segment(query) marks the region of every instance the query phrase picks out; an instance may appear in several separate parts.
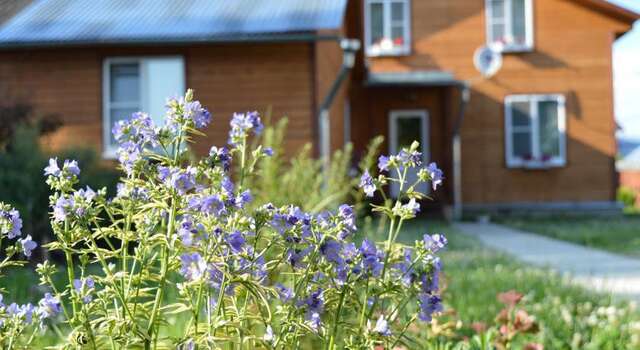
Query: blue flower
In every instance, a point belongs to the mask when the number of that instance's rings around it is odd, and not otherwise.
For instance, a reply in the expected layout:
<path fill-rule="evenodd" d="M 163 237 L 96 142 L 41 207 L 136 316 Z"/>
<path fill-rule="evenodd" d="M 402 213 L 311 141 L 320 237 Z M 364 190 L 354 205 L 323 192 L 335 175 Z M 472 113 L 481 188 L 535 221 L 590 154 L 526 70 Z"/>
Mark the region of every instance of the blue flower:
<path fill-rule="evenodd" d="M 380 275 L 382 271 L 384 265 L 382 262 L 384 257 L 384 253 L 378 250 L 375 244 L 368 239 L 364 239 L 360 248 L 359 251 L 362 256 L 362 262 L 364 271 L 369 273 L 373 276 L 376 277 Z"/>
<path fill-rule="evenodd" d="M 348 204 L 344 204 L 339 207 L 338 212 L 338 216 L 342 219 L 343 229 L 338 233 L 338 238 L 342 240 L 346 239 L 357 230 L 355 214 L 352 206 L 346 205 Z"/>
<path fill-rule="evenodd" d="M 344 261 L 340 255 L 342 249 L 342 245 L 338 242 L 334 240 L 330 239 L 323 243 L 320 247 L 320 251 L 327 261 L 338 264 L 342 264 Z"/>
<path fill-rule="evenodd" d="M 211 196 L 206 196 L 200 199 L 198 198 L 194 198 L 189 202 L 191 210 L 198 210 L 203 213 L 211 215 L 220 216 L 226 213 L 226 209 L 225 205 L 220 196 L 216 195 L 209 195 Z"/>
<path fill-rule="evenodd" d="M 278 294 L 279 298 L 283 303 L 287 303 L 293 299 L 294 295 L 293 290 L 289 288 L 286 287 L 280 283 L 279 283 L 274 286 Z"/>
<path fill-rule="evenodd" d="M 37 243 L 33 241 L 31 235 L 27 235 L 25 238 L 20 240 L 24 255 L 27 257 L 31 257 L 32 251 L 37 247 Z"/>
<path fill-rule="evenodd" d="M 413 198 L 411 198 L 408 203 L 403 206 L 406 209 L 415 215 L 420 212 L 420 204 Z"/>
<path fill-rule="evenodd" d="M 269 157 L 273 156 L 274 153 L 272 148 L 271 147 L 267 147 L 263 149 L 263 153 L 264 155 Z"/>
<path fill-rule="evenodd" d="M 184 103 L 184 109 L 183 109 L 185 117 L 192 120 L 196 128 L 203 128 L 207 126 L 211 121 L 212 117 L 210 112 L 203 107 L 199 101 L 193 101 Z"/>
<path fill-rule="evenodd" d="M 70 179 L 76 177 L 80 174 L 80 169 L 76 160 L 65 160 L 62 169 L 60 169 L 57 163 L 57 158 L 50 158 L 48 165 L 44 170 L 44 175 L 49 176 L 60 177 L 64 175 L 65 179 Z"/>
<path fill-rule="evenodd" d="M 309 313 L 316 313 L 321 314 L 324 309 L 324 292 L 322 288 L 317 288 L 309 294 L 309 296 L 302 302 L 306 306 Z"/>
<path fill-rule="evenodd" d="M 443 175 L 443 171 L 437 167 L 437 164 L 432 162 L 428 165 L 426 169 L 429 174 L 430 178 L 432 182 L 432 186 L 433 190 L 436 190 L 438 186 L 442 184 L 444 179 Z"/>
<path fill-rule="evenodd" d="M 255 112 L 249 112 L 245 114 L 234 113 L 232 119 L 230 123 L 231 127 L 229 134 L 229 144 L 234 145 L 238 145 L 242 140 L 244 138 L 248 136 L 249 131 L 253 130 L 254 134 L 260 134 L 263 128 L 263 125 L 259 116 L 258 112 L 254 111 Z"/>
<path fill-rule="evenodd" d="M 71 174 L 77 176 L 80 174 L 80 170 L 78 166 L 78 164 L 76 160 L 65 160 L 64 163 L 63 167 L 63 171 L 67 170 L 66 171 Z"/>
<path fill-rule="evenodd" d="M 373 179 L 370 175 L 367 169 L 362 175 L 360 181 L 359 187 L 363 188 L 364 191 L 367 197 L 373 197 L 376 189 Z"/>
<path fill-rule="evenodd" d="M 321 326 L 321 318 L 320 314 L 316 312 L 312 312 L 307 315 L 307 323 L 313 331 L 318 332 Z"/>
<path fill-rule="evenodd" d="M 381 171 L 388 171 L 390 158 L 386 156 L 382 155 L 378 158 L 378 169 Z"/>
<path fill-rule="evenodd" d="M 238 208 L 242 208 L 247 204 L 252 201 L 253 198 L 249 190 L 245 190 L 236 197 L 235 202 L 235 206 Z"/>
<path fill-rule="evenodd" d="M 302 259 L 306 256 L 308 252 L 307 250 L 289 249 L 286 254 L 286 258 L 290 265 L 295 269 L 303 268 L 305 264 L 302 264 Z"/>
<path fill-rule="evenodd" d="M 422 153 L 421 153 L 417 151 L 407 152 L 407 151 L 403 149 L 398 153 L 397 158 L 402 164 L 404 166 L 408 167 L 412 167 L 421 166 L 422 162 Z"/>
<path fill-rule="evenodd" d="M 127 174 L 131 174 L 137 162 L 142 159 L 141 152 L 142 154 L 142 149 L 140 145 L 130 141 L 125 141 L 127 142 L 122 143 L 116 152 L 119 161 Z"/>
<path fill-rule="evenodd" d="M 225 146 L 220 148 L 213 146 L 210 150 L 209 155 L 211 159 L 214 164 L 220 164 L 226 173 L 230 170 L 232 157 L 229 151 Z"/>
<path fill-rule="evenodd" d="M 425 293 L 421 293 L 418 298 L 420 310 L 419 315 L 419 319 L 425 322 L 431 322 L 433 313 L 442 311 L 442 307 L 441 300 L 439 296 Z"/>
<path fill-rule="evenodd" d="M 232 249 L 235 252 L 241 252 L 246 241 L 242 232 L 236 230 L 228 235 L 226 239 L 227 243 Z"/>
<path fill-rule="evenodd" d="M 432 253 L 436 253 L 445 247 L 448 243 L 448 241 L 444 235 L 440 234 L 428 235 L 430 234 L 425 234 L 423 237 L 424 244 L 426 249 L 427 249 Z"/>
<path fill-rule="evenodd" d="M 61 304 L 59 300 L 55 297 L 53 297 L 50 293 L 46 293 L 43 299 L 40 300 L 38 304 L 38 314 L 41 320 L 54 317 L 62 311 Z"/>
<path fill-rule="evenodd" d="M 75 204 L 73 198 L 59 197 L 54 205 L 53 210 L 54 222 L 61 222 L 67 219 L 68 215 L 72 212 Z"/>
<path fill-rule="evenodd" d="M 387 320 L 385 320 L 384 316 L 380 315 L 373 330 L 373 332 L 378 333 L 378 334 L 386 337 L 391 335 L 392 334 L 388 324 Z"/>
<path fill-rule="evenodd" d="M 76 293 L 82 297 L 84 303 L 87 304 L 92 301 L 92 296 L 91 294 L 95 288 L 95 283 L 92 277 L 88 277 L 84 279 L 74 279 L 73 284 Z"/>
<path fill-rule="evenodd" d="M 179 194 L 183 195 L 185 194 L 196 186 L 195 169 L 191 167 L 186 168 L 188 169 L 181 169 L 173 173 L 169 179 L 169 187 L 177 190 Z"/>
<path fill-rule="evenodd" d="M 172 98 L 168 100 L 166 105 L 167 109 L 167 125 L 174 131 L 178 130 L 185 124 L 194 126 L 197 128 L 205 128 L 211 121 L 212 117 L 209 111 L 202 107 L 200 102 L 191 100 L 192 91 L 190 89 L 184 97 L 177 98 Z"/>
<path fill-rule="evenodd" d="M 28 303 L 21 306 L 20 306 L 18 314 L 22 317 L 24 318 L 24 323 L 26 324 L 30 324 L 32 323 L 33 315 L 36 311 L 36 308 L 30 303 Z"/>
<path fill-rule="evenodd" d="M 180 273 L 189 281 L 194 281 L 199 280 L 204 277 L 207 267 L 206 262 L 204 261 L 199 253 L 194 253 L 190 254 L 184 254 L 180 256 L 181 264 L 181 268 Z"/>
<path fill-rule="evenodd" d="M 23 224 L 22 220 L 18 211 L 12 208 L 3 209 L 0 202 L 0 234 L 7 234 L 8 239 L 12 239 L 21 235 L 21 231 Z"/>
<path fill-rule="evenodd" d="M 51 158 L 50 157 L 47 168 L 46 166 L 44 170 L 44 175 L 46 176 L 51 175 L 57 177 L 60 175 L 61 171 L 57 163 L 57 158 Z"/>

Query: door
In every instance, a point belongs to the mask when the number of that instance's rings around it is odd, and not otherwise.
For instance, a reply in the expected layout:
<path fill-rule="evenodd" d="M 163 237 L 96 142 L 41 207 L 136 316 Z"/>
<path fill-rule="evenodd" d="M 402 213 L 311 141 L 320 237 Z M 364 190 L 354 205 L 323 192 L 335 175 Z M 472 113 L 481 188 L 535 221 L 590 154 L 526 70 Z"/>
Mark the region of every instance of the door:
<path fill-rule="evenodd" d="M 429 161 L 429 119 L 427 110 L 392 110 L 389 115 L 389 150 L 390 154 L 394 155 L 404 148 L 409 148 L 412 142 L 416 141 L 420 142 L 420 150 L 422 153 L 424 166 Z M 418 168 L 413 168 L 408 171 L 407 176 L 407 186 L 413 184 L 417 179 Z M 427 183 L 422 183 L 414 188 L 420 192 L 429 194 L 430 190 Z M 393 182 L 390 189 L 392 197 L 397 197 L 399 193 L 399 184 Z"/>

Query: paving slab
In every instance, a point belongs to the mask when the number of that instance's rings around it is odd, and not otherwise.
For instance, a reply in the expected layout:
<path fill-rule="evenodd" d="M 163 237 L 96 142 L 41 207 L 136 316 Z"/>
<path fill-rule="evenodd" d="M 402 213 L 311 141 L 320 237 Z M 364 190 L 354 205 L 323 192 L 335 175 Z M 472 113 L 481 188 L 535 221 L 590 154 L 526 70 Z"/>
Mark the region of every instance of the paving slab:
<path fill-rule="evenodd" d="M 477 237 L 484 245 L 493 249 L 504 252 L 518 259 L 531 264 L 552 269 L 570 276 L 573 281 L 585 287 L 612 294 L 617 297 L 630 298 L 640 301 L 640 260 L 547 237 L 540 235 L 491 223 L 456 223 L 455 227 L 463 233 Z"/>

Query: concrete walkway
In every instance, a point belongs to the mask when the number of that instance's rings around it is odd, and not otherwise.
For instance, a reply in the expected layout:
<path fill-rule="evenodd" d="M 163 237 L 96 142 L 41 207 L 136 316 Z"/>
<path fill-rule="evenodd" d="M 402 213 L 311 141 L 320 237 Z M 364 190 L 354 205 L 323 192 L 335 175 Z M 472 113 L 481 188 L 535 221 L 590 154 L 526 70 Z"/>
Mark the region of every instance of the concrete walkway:
<path fill-rule="evenodd" d="M 495 224 L 471 223 L 459 223 L 454 226 L 462 232 L 476 237 L 486 246 L 509 254 L 525 262 L 555 270 L 570 275 L 575 282 L 587 288 L 594 289 L 601 292 L 610 293 L 617 297 L 627 297 L 640 301 L 640 260 L 574 244 L 518 230 Z"/>

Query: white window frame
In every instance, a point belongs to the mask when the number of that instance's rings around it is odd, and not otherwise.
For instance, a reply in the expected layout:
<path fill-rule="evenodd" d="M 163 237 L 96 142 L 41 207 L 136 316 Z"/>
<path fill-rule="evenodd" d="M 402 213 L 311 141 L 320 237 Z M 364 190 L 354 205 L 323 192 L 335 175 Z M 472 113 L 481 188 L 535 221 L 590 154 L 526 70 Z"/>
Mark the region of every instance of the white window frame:
<path fill-rule="evenodd" d="M 140 97 L 139 105 L 117 104 L 119 108 L 136 107 L 141 111 L 145 111 L 145 107 L 149 105 L 146 92 L 149 88 L 148 83 L 147 71 L 143 67 L 144 60 L 159 59 L 180 59 L 184 62 L 184 57 L 181 55 L 164 55 L 162 56 L 134 56 L 108 57 L 103 60 L 102 91 L 102 116 L 103 158 L 109 159 L 113 159 L 117 157 L 116 153 L 117 147 L 114 147 L 110 142 L 112 130 L 111 121 L 111 108 L 114 107 L 111 101 L 111 71 L 110 67 L 114 64 L 124 64 L 137 63 L 140 67 L 139 71 Z M 182 74 L 186 80 L 186 72 Z M 184 87 L 177 87 L 184 91 Z"/>
<path fill-rule="evenodd" d="M 399 56 L 411 54 L 411 7 L 410 0 L 365 0 L 364 4 L 365 24 L 364 35 L 365 33 L 365 51 L 366 55 L 371 57 L 382 56 Z M 383 5 L 383 32 L 385 38 L 391 38 L 392 26 L 393 26 L 391 8 L 393 3 L 402 3 L 404 8 L 404 19 L 402 24 L 404 41 L 402 46 L 394 46 L 390 49 L 385 50 L 381 48 L 376 49 L 371 43 L 371 5 L 376 3 Z"/>
<path fill-rule="evenodd" d="M 388 146 L 389 150 L 389 154 L 397 154 L 400 150 L 398 146 L 397 131 L 397 120 L 405 118 L 413 118 L 417 117 L 420 118 L 423 126 L 420 143 L 422 154 L 422 158 L 423 164 L 427 164 L 430 159 L 430 119 L 428 110 L 424 109 L 401 109 L 399 110 L 393 110 L 389 111 L 389 126 L 388 124 L 389 132 L 389 142 Z M 395 189 L 393 183 L 390 190 L 393 197 Z M 430 186 L 426 186 L 426 192 L 428 195 L 431 191 Z"/>
<path fill-rule="evenodd" d="M 560 94 L 523 94 L 519 95 L 510 95 L 505 98 L 505 155 L 507 167 L 512 168 L 526 168 L 541 169 L 557 167 L 562 167 L 566 165 L 566 100 L 564 95 Z M 558 106 L 558 122 L 557 120 L 559 135 L 559 156 L 554 156 L 547 160 L 542 160 L 542 156 L 539 143 L 540 137 L 540 133 L 538 120 L 539 116 L 539 102 L 552 101 L 557 102 Z M 516 127 L 513 124 L 513 104 L 517 102 L 528 102 L 530 106 L 529 114 L 530 122 L 529 126 L 531 138 L 531 143 L 532 159 L 528 160 L 513 156 L 513 148 L 512 135 Z"/>
<path fill-rule="evenodd" d="M 525 44 L 512 43 L 500 44 L 492 40 L 493 36 L 493 24 L 496 24 L 496 20 L 493 16 L 491 2 L 494 0 L 485 0 L 486 35 L 486 44 L 504 53 L 515 52 L 529 52 L 534 50 L 534 21 L 533 0 L 525 0 Z M 503 17 L 505 35 L 509 35 L 513 36 L 512 0 L 504 0 L 504 19 Z"/>

